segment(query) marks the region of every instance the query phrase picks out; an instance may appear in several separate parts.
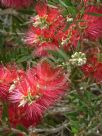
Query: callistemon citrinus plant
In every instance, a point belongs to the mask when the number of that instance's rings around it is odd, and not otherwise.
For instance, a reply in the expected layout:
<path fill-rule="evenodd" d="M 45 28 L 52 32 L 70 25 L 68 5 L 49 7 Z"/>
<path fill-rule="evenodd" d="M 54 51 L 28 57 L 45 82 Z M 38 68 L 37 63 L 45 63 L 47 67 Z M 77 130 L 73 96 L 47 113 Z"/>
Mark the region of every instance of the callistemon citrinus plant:
<path fill-rule="evenodd" d="M 53 0 L 0 0 L 0 136 L 50 136 L 94 136 L 102 135 L 102 105 L 101 107 L 102 99 L 102 4 L 100 0 Z"/>

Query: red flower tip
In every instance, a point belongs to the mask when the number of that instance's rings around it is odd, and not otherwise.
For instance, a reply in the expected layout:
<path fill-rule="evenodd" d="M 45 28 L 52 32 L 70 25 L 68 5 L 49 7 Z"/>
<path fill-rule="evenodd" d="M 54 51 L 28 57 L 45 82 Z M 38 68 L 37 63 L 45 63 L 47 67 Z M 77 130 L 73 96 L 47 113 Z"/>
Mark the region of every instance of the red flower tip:
<path fill-rule="evenodd" d="M 47 4 L 39 2 L 36 4 L 36 5 L 35 9 L 38 15 L 42 17 L 47 15 L 47 7 L 48 9 Z M 41 11 L 41 9 L 42 9 L 42 10 Z"/>

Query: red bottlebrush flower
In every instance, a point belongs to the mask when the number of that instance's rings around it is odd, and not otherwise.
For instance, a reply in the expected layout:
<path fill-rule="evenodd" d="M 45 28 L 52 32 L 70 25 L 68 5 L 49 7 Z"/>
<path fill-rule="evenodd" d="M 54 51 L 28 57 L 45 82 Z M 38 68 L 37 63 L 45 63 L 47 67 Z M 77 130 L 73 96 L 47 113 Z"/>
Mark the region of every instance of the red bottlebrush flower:
<path fill-rule="evenodd" d="M 1 66 L 0 67 L 0 98 L 4 100 L 7 100 L 7 97 L 10 90 L 11 92 L 14 87 L 15 81 L 16 83 L 19 79 L 20 80 L 21 77 L 24 76 L 24 72 L 21 70 L 17 70 L 13 65 L 12 68 L 9 64 L 7 67 Z"/>
<path fill-rule="evenodd" d="M 8 90 L 10 86 L 10 82 L 11 84 L 13 82 L 13 78 L 12 74 L 10 70 L 3 66 L 0 66 L 0 98 L 3 99 L 3 100 L 7 98 Z"/>
<path fill-rule="evenodd" d="M 13 65 L 7 65 L 6 67 L 2 65 L 0 67 L 0 83 L 10 84 L 14 82 L 13 81 L 17 80 L 18 77 L 21 77 L 25 75 L 24 71 L 23 70 L 19 70 Z"/>
<path fill-rule="evenodd" d="M 18 9 L 23 7 L 27 7 L 31 5 L 32 1 L 33 0 L 1 0 L 1 2 L 4 6 L 13 8 L 17 8 Z"/>
<path fill-rule="evenodd" d="M 8 118 L 11 126 L 15 128 L 17 125 L 21 123 L 20 120 L 22 116 L 21 112 L 20 111 L 17 106 L 12 104 L 12 106 L 11 104 L 8 108 Z"/>
<path fill-rule="evenodd" d="M 66 33 L 63 33 L 62 37 L 61 41 L 62 39 L 61 43 L 65 50 L 66 51 L 68 51 L 70 47 L 71 46 L 76 47 L 78 43 L 78 42 L 80 39 L 80 35 L 77 29 L 76 30 L 76 26 L 77 25 L 74 24 L 70 25 L 70 27 L 64 32 Z"/>
<path fill-rule="evenodd" d="M 102 84 L 102 63 L 98 63 L 98 64 L 95 69 L 93 76 L 94 78 L 97 82 L 101 82 Z"/>
<path fill-rule="evenodd" d="M 85 27 L 84 29 L 85 37 L 86 37 L 91 40 L 96 40 L 102 38 L 102 17 L 98 15 L 101 14 L 102 14 L 102 7 L 90 6 L 85 10 L 85 13 L 82 19 L 86 22 L 81 22 L 80 25 L 81 27 L 81 25 Z"/>
<path fill-rule="evenodd" d="M 36 6 L 36 12 L 39 14 L 36 16 L 31 18 L 32 22 L 32 25 L 26 35 L 25 40 L 25 41 L 27 44 L 35 47 L 35 52 L 34 50 L 35 55 L 40 56 L 45 56 L 49 54 L 48 51 L 49 50 L 55 50 L 56 47 L 58 47 L 59 40 L 61 36 L 58 35 L 58 34 L 60 30 L 60 34 L 62 32 L 66 25 L 64 17 L 62 16 L 57 8 L 53 8 L 48 6 L 47 4 L 41 3 L 38 2 Z"/>
<path fill-rule="evenodd" d="M 84 73 L 86 77 L 92 76 L 90 75 L 93 73 L 94 69 L 91 65 L 87 64 L 86 64 L 82 66 L 81 69 Z"/>
<path fill-rule="evenodd" d="M 32 26 L 27 33 L 25 39 L 25 43 L 28 43 L 26 44 L 33 46 L 31 47 L 35 46 L 35 48 L 37 44 L 37 47 L 40 43 L 41 44 L 45 42 L 49 42 L 51 37 L 51 34 L 48 33 L 48 30 L 42 30 L 39 28 L 34 27 Z"/>
<path fill-rule="evenodd" d="M 65 82 L 66 84 L 66 78 L 64 72 L 61 68 L 53 68 L 49 63 L 45 62 L 42 61 L 39 65 L 38 63 L 37 70 L 37 76 L 39 77 L 39 81 L 36 82 L 41 82 L 39 83 L 41 87 L 42 86 L 41 88 L 47 88 L 44 90 L 56 90 L 65 89 L 66 87 Z"/>
<path fill-rule="evenodd" d="M 48 5 L 40 2 L 41 3 L 38 2 L 36 6 L 36 8 L 35 8 L 37 13 L 40 18 L 40 20 L 41 22 L 44 18 L 45 20 L 45 22 L 49 24 L 53 23 L 56 19 L 57 21 L 57 19 L 60 15 L 59 10 L 56 8 L 49 7 Z"/>
<path fill-rule="evenodd" d="M 47 12 L 47 8 L 48 8 L 47 4 L 46 4 L 39 2 L 38 2 L 35 8 L 38 15 L 42 17 L 45 16 L 46 16 Z M 41 9 L 42 9 L 42 10 L 41 11 Z"/>
<path fill-rule="evenodd" d="M 53 8 L 49 8 L 48 10 L 48 14 L 47 21 L 50 23 L 54 22 L 61 16 L 58 9 Z"/>
<path fill-rule="evenodd" d="M 23 107 L 24 108 L 19 107 L 15 104 L 16 105 L 13 104 L 11 105 L 9 105 L 8 110 L 8 116 L 9 122 L 11 126 L 12 127 L 16 128 L 18 125 L 22 125 L 26 128 L 27 128 L 31 125 L 35 123 L 37 123 L 33 120 L 28 119 L 30 120 L 28 120 L 25 115 L 25 108 Z"/>
<path fill-rule="evenodd" d="M 37 124 L 42 117 L 43 114 L 47 108 L 55 103 L 58 98 L 60 98 L 60 96 L 64 94 L 68 87 L 67 82 L 66 76 L 61 68 L 53 68 L 49 63 L 45 62 L 41 62 L 41 63 L 36 66 L 38 67 L 28 70 L 27 75 L 27 77 L 23 79 L 18 84 L 14 90 L 10 93 L 10 97 L 9 97 L 12 103 L 17 103 L 19 107 L 25 108 L 25 117 L 29 120 L 33 120 L 31 125 L 33 125 Z"/>
<path fill-rule="evenodd" d="M 0 66 L 0 82 L 2 83 L 3 82 L 9 84 L 7 83 L 11 83 L 13 79 L 12 78 L 12 74 L 10 70 L 3 66 Z"/>
<path fill-rule="evenodd" d="M 91 78 L 96 80 L 96 82 L 102 82 L 102 63 L 97 60 L 97 58 L 93 58 L 95 57 L 91 58 L 90 58 L 87 63 L 88 64 L 86 64 L 83 66 L 81 68 L 84 73 L 86 77 L 91 77 Z"/>
<path fill-rule="evenodd" d="M 6 84 L 2 83 L 0 83 L 0 99 L 3 100 L 7 100 L 8 92 L 10 86 Z"/>
<path fill-rule="evenodd" d="M 32 22 L 33 22 L 33 26 L 39 28 L 44 31 L 44 29 L 48 29 L 51 34 L 51 31 L 56 32 L 55 31 L 57 28 L 57 27 L 61 25 L 65 19 L 64 19 L 57 8 L 53 8 L 48 6 L 47 4 L 43 4 L 38 2 L 36 6 L 36 12 L 39 14 L 36 16 L 31 18 Z M 49 30 L 49 26 L 50 27 L 52 26 L 53 28 Z M 54 31 L 52 29 L 54 28 Z"/>
<path fill-rule="evenodd" d="M 33 31 L 33 29 L 30 29 L 26 34 L 25 40 L 24 40 L 26 44 L 33 46 L 35 46 L 35 44 L 39 44 L 40 40 L 40 38 L 41 34 L 38 35 L 38 34 Z"/>
<path fill-rule="evenodd" d="M 55 36 L 54 34 L 54 30 L 51 26 L 51 29 L 49 26 L 49 29 L 45 29 L 41 30 L 42 29 L 32 27 L 26 35 L 25 42 L 32 47 L 35 48 L 34 55 L 41 56 L 45 56 L 49 54 L 48 51 L 49 50 L 55 50 L 58 46 L 58 41 L 57 41 Z M 49 32 L 50 30 L 50 34 Z"/>

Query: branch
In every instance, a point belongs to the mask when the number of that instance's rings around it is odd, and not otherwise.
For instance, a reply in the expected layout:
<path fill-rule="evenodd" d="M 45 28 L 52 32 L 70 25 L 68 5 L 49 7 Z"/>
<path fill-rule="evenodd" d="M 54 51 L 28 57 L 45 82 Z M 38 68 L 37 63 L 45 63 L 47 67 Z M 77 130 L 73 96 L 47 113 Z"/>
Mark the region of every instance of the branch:
<path fill-rule="evenodd" d="M 12 128 L 2 127 L 4 128 L 0 128 L 0 132 L 5 132 L 3 133 L 8 132 L 10 133 L 11 132 L 15 134 L 21 134 L 25 136 L 26 136 L 26 133 L 21 131 L 22 130 L 14 129 L 16 128 Z"/>
<path fill-rule="evenodd" d="M 68 126 L 68 123 L 64 123 L 59 126 L 52 128 L 41 128 L 43 129 L 39 128 L 35 128 L 31 131 L 34 133 L 45 133 L 43 132 L 52 133 L 56 133 L 65 128 Z"/>
<path fill-rule="evenodd" d="M 72 111 L 70 107 L 66 106 L 62 107 L 55 107 L 47 112 L 46 115 L 51 115 L 59 113 L 71 112 Z"/>
<path fill-rule="evenodd" d="M 1 10 L 0 11 L 0 16 L 6 15 L 10 14 L 8 15 L 12 15 L 17 16 L 18 14 L 18 12 L 16 10 L 8 8 L 9 9 Z"/>

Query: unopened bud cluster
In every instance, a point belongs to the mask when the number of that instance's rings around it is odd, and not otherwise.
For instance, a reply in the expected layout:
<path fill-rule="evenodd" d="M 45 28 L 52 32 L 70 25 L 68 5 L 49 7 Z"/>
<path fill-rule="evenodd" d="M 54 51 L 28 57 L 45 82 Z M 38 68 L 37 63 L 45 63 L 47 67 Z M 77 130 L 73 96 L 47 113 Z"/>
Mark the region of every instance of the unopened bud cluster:
<path fill-rule="evenodd" d="M 87 59 L 86 60 L 86 56 L 85 53 L 79 52 L 75 52 L 71 57 L 71 59 L 69 60 L 72 65 L 77 66 L 81 66 L 85 64 Z"/>

